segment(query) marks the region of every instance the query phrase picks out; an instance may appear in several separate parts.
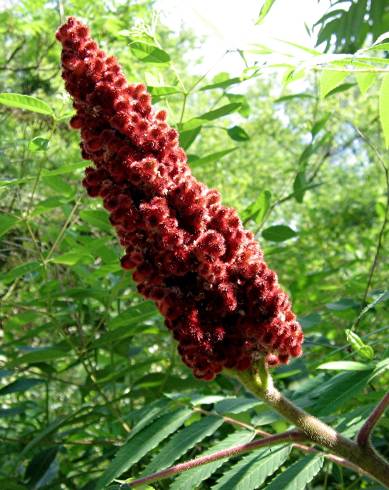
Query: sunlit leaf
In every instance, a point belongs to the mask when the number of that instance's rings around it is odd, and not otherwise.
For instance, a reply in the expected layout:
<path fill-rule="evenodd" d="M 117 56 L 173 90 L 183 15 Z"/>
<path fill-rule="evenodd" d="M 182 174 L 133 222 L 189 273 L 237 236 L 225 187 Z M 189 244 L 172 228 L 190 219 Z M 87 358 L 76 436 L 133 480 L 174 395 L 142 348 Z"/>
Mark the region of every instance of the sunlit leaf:
<path fill-rule="evenodd" d="M 32 96 L 28 95 L 19 94 L 13 93 L 0 93 L 0 104 L 5 105 L 9 107 L 16 108 L 29 111 L 51 116 L 54 117 L 54 113 L 48 104 L 42 100 Z"/>
<path fill-rule="evenodd" d="M 374 357 L 374 349 L 363 341 L 358 334 L 350 329 L 345 330 L 347 340 L 353 350 L 359 354 L 363 358 L 371 361 Z M 361 316 L 358 317 L 361 318 Z"/>
<path fill-rule="evenodd" d="M 260 11 L 258 18 L 256 22 L 257 25 L 263 22 L 266 17 L 268 14 L 271 8 L 275 2 L 275 0 L 263 0 L 263 4 Z"/>
<path fill-rule="evenodd" d="M 90 253 L 85 250 L 73 250 L 60 255 L 59 255 L 49 260 L 53 263 L 69 266 L 73 266 L 81 262 L 84 263 L 89 263 L 93 261 L 93 257 Z"/>
<path fill-rule="evenodd" d="M 336 71 L 335 69 L 331 70 L 323 70 L 323 71 L 320 75 L 319 85 L 320 89 L 320 95 L 323 99 L 326 95 L 334 89 L 341 84 L 348 74 L 346 71 Z"/>
<path fill-rule="evenodd" d="M 243 81 L 241 78 L 237 77 L 229 78 L 227 77 L 226 79 L 209 84 L 203 86 L 198 90 L 203 91 L 221 88 L 224 89 L 229 87 L 230 86 L 241 83 Z"/>
<path fill-rule="evenodd" d="M 163 50 L 155 45 L 144 42 L 138 41 L 132 41 L 130 44 L 130 48 L 132 52 L 137 58 L 143 62 L 150 63 L 166 63 L 170 62 L 170 57 L 167 52 Z"/>
<path fill-rule="evenodd" d="M 234 147 L 228 149 L 219 151 L 194 160 L 190 160 L 190 165 L 193 167 L 197 167 L 203 165 L 209 164 L 218 161 L 225 156 L 233 152 L 238 148 Z"/>
<path fill-rule="evenodd" d="M 385 141 L 386 148 L 389 148 L 389 74 L 386 74 L 383 79 L 381 85 L 379 95 L 379 107 L 380 119 Z"/>
<path fill-rule="evenodd" d="M 242 214 L 242 220 L 245 222 L 252 220 L 259 225 L 261 225 L 270 207 L 271 199 L 271 192 L 267 190 L 262 190 L 259 195 L 258 198 L 245 209 Z"/>
<path fill-rule="evenodd" d="M 49 142 L 49 140 L 45 138 L 41 137 L 36 137 L 31 140 L 29 144 L 29 148 L 32 152 L 45 151 L 47 150 Z"/>
<path fill-rule="evenodd" d="M 334 361 L 319 365 L 316 369 L 328 370 L 351 371 L 362 371 L 371 370 L 371 366 L 359 362 L 351 361 Z"/>
<path fill-rule="evenodd" d="M 364 95 L 369 89 L 375 81 L 377 78 L 377 74 L 375 73 L 355 73 L 354 75 L 357 81 L 360 90 L 362 95 Z"/>

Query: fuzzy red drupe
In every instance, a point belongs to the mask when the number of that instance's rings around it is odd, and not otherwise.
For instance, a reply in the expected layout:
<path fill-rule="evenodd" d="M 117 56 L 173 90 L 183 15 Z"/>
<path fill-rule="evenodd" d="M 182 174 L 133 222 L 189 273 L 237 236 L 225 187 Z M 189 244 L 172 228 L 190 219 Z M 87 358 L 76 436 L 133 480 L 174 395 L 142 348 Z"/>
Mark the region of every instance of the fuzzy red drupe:
<path fill-rule="evenodd" d="M 276 274 L 267 267 L 260 248 L 252 233 L 244 229 L 236 211 L 223 206 L 218 191 L 208 188 L 191 174 L 186 155 L 179 144 L 177 131 L 167 124 L 165 111 L 155 112 L 151 105 L 151 97 L 144 85 L 127 82 L 116 59 L 105 54 L 90 37 L 89 28 L 71 16 L 57 32 L 57 38 L 62 44 L 62 73 L 67 90 L 73 98 L 76 114 L 69 124 L 81 132 L 81 155 L 95 165 L 86 169 L 83 184 L 90 196 L 103 198 L 104 207 L 110 212 L 110 219 L 126 252 L 121 262 L 124 269 L 133 270 L 133 277 L 141 294 L 155 302 L 178 343 L 178 350 L 184 362 L 199 379 L 211 380 L 224 368 L 246 370 L 261 356 L 265 356 L 268 365 L 275 366 L 301 354 L 303 335 L 286 294 L 278 285 Z"/>

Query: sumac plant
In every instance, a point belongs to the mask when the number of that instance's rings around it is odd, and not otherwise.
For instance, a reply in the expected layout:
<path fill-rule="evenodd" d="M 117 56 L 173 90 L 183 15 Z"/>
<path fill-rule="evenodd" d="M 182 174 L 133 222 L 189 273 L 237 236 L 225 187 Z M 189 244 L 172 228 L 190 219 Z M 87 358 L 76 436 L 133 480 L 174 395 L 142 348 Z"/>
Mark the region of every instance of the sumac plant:
<path fill-rule="evenodd" d="M 91 38 L 88 28 L 71 16 L 56 34 L 62 46 L 62 74 L 76 110 L 70 125 L 81 132 L 81 150 L 83 158 L 94 163 L 86 169 L 83 184 L 90 196 L 101 198 L 125 252 L 121 262 L 124 269 L 133 271 L 133 278 L 141 295 L 155 302 L 175 340 L 182 359 L 197 378 L 210 381 L 222 371 L 240 381 L 247 389 L 294 425 L 295 429 L 275 434 L 258 432 L 259 437 L 249 442 L 243 442 L 142 477 L 123 484 L 123 489 L 161 480 L 196 467 L 268 446 L 284 447 L 288 443 L 309 454 L 313 478 L 318 461 L 323 457 L 371 477 L 389 487 L 389 465 L 371 444 L 370 434 L 389 402 L 389 395 L 385 396 L 363 424 L 355 440 L 349 439 L 287 399 L 274 385 L 269 369 L 302 354 L 303 333 L 286 294 L 278 285 L 276 274 L 267 267 L 260 248 L 251 232 L 245 230 L 235 210 L 222 206 L 220 195 L 216 190 L 209 189 L 192 175 L 185 152 L 180 146 L 178 132 L 168 125 L 166 111 L 155 112 L 151 104 L 151 96 L 143 84 L 128 84 L 115 58 L 104 53 Z M 100 489 L 125 471 L 132 456 L 124 446 L 114 460 L 114 469 L 109 467 L 97 484 Z"/>

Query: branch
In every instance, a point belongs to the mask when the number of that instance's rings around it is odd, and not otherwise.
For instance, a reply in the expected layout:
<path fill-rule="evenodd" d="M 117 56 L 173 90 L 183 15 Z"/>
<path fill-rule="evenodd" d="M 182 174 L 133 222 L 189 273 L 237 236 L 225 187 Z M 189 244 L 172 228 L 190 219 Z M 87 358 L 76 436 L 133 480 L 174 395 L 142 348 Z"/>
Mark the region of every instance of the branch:
<path fill-rule="evenodd" d="M 357 437 L 357 443 L 363 447 L 369 445 L 370 439 L 371 434 L 375 426 L 386 409 L 389 405 L 389 391 L 383 398 L 372 412 L 360 430 Z"/>
<path fill-rule="evenodd" d="M 263 372 L 259 373 L 254 371 L 235 372 L 233 375 L 251 392 L 256 396 L 264 401 L 270 406 L 302 431 L 305 435 L 306 439 L 329 450 L 337 456 L 345 459 L 365 472 L 382 484 L 389 488 L 389 463 L 369 445 L 363 447 L 350 439 L 347 438 L 317 418 L 311 415 L 296 405 L 281 394 L 273 385 L 271 376 L 266 371 L 266 388 L 263 383 L 264 377 Z M 379 412 L 381 413 L 384 409 L 380 404 Z M 373 424 L 376 422 L 374 417 Z M 385 405 L 389 404 L 387 400 Z"/>
<path fill-rule="evenodd" d="M 238 455 L 263 447 L 267 447 L 279 444 L 283 442 L 302 441 L 306 440 L 306 436 L 299 431 L 288 431 L 280 434 L 274 435 L 262 439 L 256 440 L 249 443 L 236 446 L 219 451 L 212 454 L 199 457 L 170 467 L 166 469 L 132 481 L 120 487 L 129 489 L 142 484 L 149 483 L 171 477 L 177 474 L 208 463 L 229 457 Z"/>

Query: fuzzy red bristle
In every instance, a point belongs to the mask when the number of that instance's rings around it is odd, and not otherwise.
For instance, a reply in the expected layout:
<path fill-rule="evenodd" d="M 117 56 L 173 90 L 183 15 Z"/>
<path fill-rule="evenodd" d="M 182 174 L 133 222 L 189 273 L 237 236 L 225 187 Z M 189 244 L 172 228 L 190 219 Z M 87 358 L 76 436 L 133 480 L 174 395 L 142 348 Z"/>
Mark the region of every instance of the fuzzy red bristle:
<path fill-rule="evenodd" d="M 71 120 L 71 127 L 81 130 L 81 149 L 83 158 L 93 161 L 95 167 L 86 168 L 83 184 L 91 197 L 101 197 L 126 253 L 120 261 L 124 269 L 131 270 L 139 292 L 155 302 L 178 344 L 178 352 L 197 378 L 212 380 L 223 368 L 246 370 L 262 355 L 270 366 L 287 363 L 289 358 L 301 355 L 302 331 L 293 314 L 287 295 L 279 288 L 276 274 L 268 268 L 252 233 L 245 230 L 235 210 L 222 206 L 219 193 L 199 182 L 191 173 L 185 153 L 179 146 L 177 131 L 166 123 L 167 113 L 163 110 L 155 113 L 151 105 L 151 97 L 143 84 L 132 85 L 128 84 L 115 57 L 105 55 L 91 38 L 87 27 L 72 16 L 58 31 L 56 37 L 63 44 L 62 63 L 65 86 L 73 98 L 77 113 Z"/>

